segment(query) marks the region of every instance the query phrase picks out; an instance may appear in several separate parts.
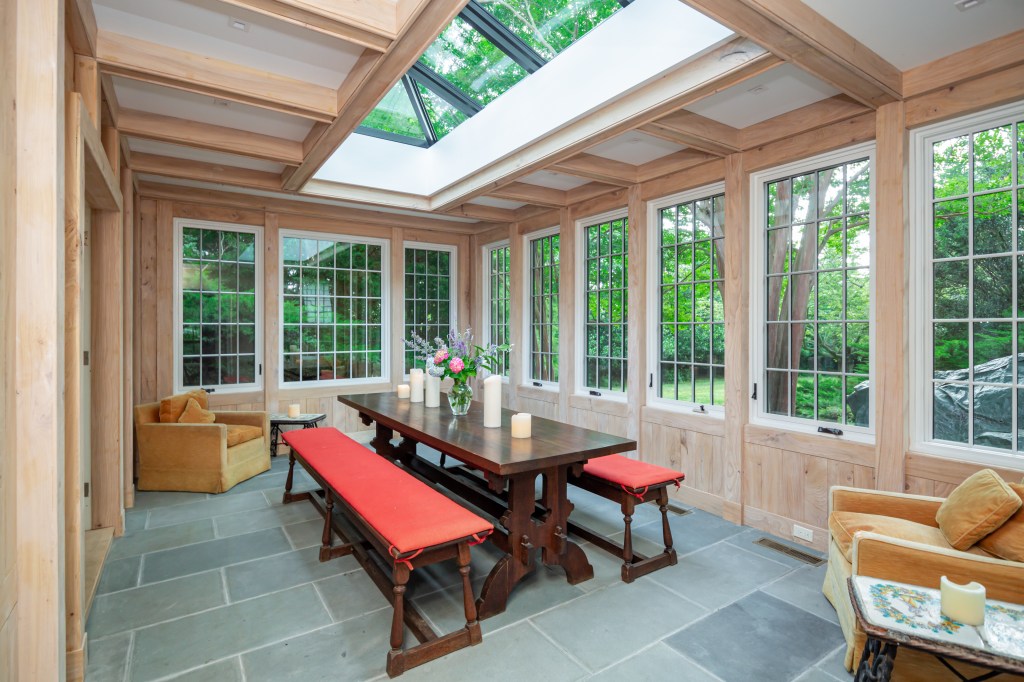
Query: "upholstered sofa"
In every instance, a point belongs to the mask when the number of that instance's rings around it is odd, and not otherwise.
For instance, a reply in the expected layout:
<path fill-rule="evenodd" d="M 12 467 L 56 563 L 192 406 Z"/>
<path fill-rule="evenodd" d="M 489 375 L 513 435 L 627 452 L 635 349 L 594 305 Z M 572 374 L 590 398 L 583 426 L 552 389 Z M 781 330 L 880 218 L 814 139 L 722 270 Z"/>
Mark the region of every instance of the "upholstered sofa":
<path fill-rule="evenodd" d="M 180 491 L 220 493 L 270 468 L 269 441 L 269 421 L 267 412 L 213 412 L 213 423 L 181 423 L 161 420 L 161 402 L 135 406 L 135 421 L 139 460 L 138 469 L 138 486 L 139 490 Z"/>
<path fill-rule="evenodd" d="M 865 634 L 856 624 L 846 580 L 854 574 L 937 588 L 943 574 L 958 583 L 977 581 L 984 585 L 990 598 L 1024 604 L 1024 563 L 1000 559 L 973 545 L 965 552 L 954 549 L 940 530 L 936 515 L 945 498 L 940 498 L 843 487 L 832 487 L 829 500 L 829 560 L 823 591 L 836 610 L 847 645 L 845 661 L 847 669 L 854 670 L 859 663 L 865 641 Z M 893 680 L 929 682 L 957 679 L 933 657 L 908 649 L 901 649 L 896 660 Z M 1002 675 L 992 679 L 1000 680 L 1021 679 L 1008 675 Z M 971 670 L 970 666 L 959 666 L 962 671 Z"/>

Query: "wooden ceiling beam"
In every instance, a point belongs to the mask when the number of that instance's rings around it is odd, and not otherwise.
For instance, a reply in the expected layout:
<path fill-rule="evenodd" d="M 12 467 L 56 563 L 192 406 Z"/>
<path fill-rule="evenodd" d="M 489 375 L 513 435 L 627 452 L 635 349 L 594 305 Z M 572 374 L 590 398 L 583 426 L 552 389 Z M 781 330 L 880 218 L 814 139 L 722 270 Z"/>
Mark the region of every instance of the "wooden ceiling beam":
<path fill-rule="evenodd" d="M 335 89 L 184 51 L 101 30 L 97 39 L 97 58 L 103 72 L 143 81 L 239 102 L 325 122 L 332 121 L 336 112 L 337 96 Z"/>
<path fill-rule="evenodd" d="M 352 88 L 351 94 L 344 99 L 340 90 L 334 94 L 336 103 L 343 99 L 343 104 L 337 110 L 337 116 L 328 121 L 329 125 L 308 148 L 304 161 L 294 170 L 285 172 L 281 179 L 285 190 L 298 190 L 308 181 L 346 138 L 355 130 L 392 87 L 463 8 L 469 0 L 421 0 L 416 10 L 412 11 L 390 49 L 366 69 L 365 75 Z"/>
<path fill-rule="evenodd" d="M 299 142 L 241 130 L 135 110 L 121 110 L 118 128 L 124 135 L 278 162 L 286 164 L 296 165 L 302 161 L 302 144 Z"/>
<path fill-rule="evenodd" d="M 668 139 L 682 145 L 718 156 L 725 156 L 740 151 L 739 142 L 740 131 L 733 127 L 685 110 L 679 110 L 641 127 L 641 131 L 664 139 Z"/>
<path fill-rule="evenodd" d="M 598 182 L 621 186 L 629 186 L 637 182 L 637 166 L 627 163 L 584 153 L 575 156 L 551 165 L 548 170 Z"/>
<path fill-rule="evenodd" d="M 646 182 L 655 178 L 674 173 L 702 164 L 717 157 L 708 153 L 692 149 L 685 149 L 651 161 L 641 165 L 638 170 L 640 182 Z"/>
<path fill-rule="evenodd" d="M 840 122 L 865 113 L 871 109 L 845 95 L 840 95 L 817 102 L 748 127 L 741 131 L 740 140 L 741 147 L 745 150 L 755 148 L 774 141 L 809 130 Z"/>
<path fill-rule="evenodd" d="M 553 207 L 557 208 L 567 205 L 566 191 L 519 182 L 512 182 L 501 187 L 493 189 L 487 192 L 487 196 L 523 202 L 539 206 Z"/>
<path fill-rule="evenodd" d="M 759 44 L 778 56 L 832 85 L 862 103 L 873 108 L 901 99 L 902 75 L 899 70 L 800 0 L 680 0 L 721 24 Z"/>
<path fill-rule="evenodd" d="M 77 54 L 92 57 L 96 57 L 97 29 L 97 24 L 92 5 L 92 0 L 65 0 L 65 19 L 67 26 L 67 33 L 73 52 Z"/>
<path fill-rule="evenodd" d="M 1024 63 L 1024 29 L 1015 32 L 908 70 L 903 75 L 903 94 L 906 99 L 946 87 L 956 85 L 970 79 L 982 77 L 994 72 Z"/>
<path fill-rule="evenodd" d="M 328 8 L 327 3 L 291 0 L 220 0 L 226 3 L 262 14 L 271 18 L 309 29 L 381 53 L 389 48 L 395 36 L 396 13 L 393 2 L 335 2 Z M 391 21 L 367 21 L 367 15 L 371 12 L 383 20 L 389 6 Z M 354 8 L 366 10 L 366 15 L 356 11 L 347 12 L 343 10 Z M 389 28 L 383 26 L 389 23 Z"/>
<path fill-rule="evenodd" d="M 467 203 L 446 212 L 447 215 L 470 218 L 495 222 L 504 222 L 506 223 L 515 221 L 515 211 L 510 209 L 469 203 Z"/>
<path fill-rule="evenodd" d="M 131 159 L 133 172 L 167 177 L 232 185 L 249 188 L 268 190 L 279 190 L 279 175 L 275 173 L 151 154 L 134 152 Z"/>

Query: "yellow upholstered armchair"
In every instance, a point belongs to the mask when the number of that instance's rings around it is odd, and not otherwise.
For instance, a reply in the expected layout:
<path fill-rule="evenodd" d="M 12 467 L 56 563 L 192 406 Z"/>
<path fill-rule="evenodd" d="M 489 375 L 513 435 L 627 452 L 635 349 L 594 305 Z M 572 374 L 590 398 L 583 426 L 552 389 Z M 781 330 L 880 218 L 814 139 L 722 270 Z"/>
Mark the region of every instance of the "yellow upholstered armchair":
<path fill-rule="evenodd" d="M 847 644 L 845 664 L 851 671 L 859 664 L 866 636 L 856 623 L 847 583 L 850 575 L 862 575 L 938 589 L 943 574 L 959 584 L 977 580 L 985 586 L 989 598 L 1024 604 L 1024 563 L 1000 559 L 989 554 L 976 545 L 963 552 L 953 548 L 940 530 L 936 515 L 945 498 L 931 497 L 843 487 L 832 487 L 829 500 L 829 561 L 823 591 L 836 610 Z M 927 682 L 957 679 L 932 656 L 902 648 L 896 660 L 893 680 Z M 1019 679 L 1006 674 L 992 679 Z M 958 666 L 963 671 L 970 670 L 970 666 Z"/>
<path fill-rule="evenodd" d="M 267 412 L 215 412 L 213 423 L 193 423 L 161 422 L 161 402 L 135 406 L 135 421 L 139 460 L 138 471 L 138 486 L 140 490 L 180 491 L 220 493 L 270 468 L 269 443 L 269 420 Z"/>

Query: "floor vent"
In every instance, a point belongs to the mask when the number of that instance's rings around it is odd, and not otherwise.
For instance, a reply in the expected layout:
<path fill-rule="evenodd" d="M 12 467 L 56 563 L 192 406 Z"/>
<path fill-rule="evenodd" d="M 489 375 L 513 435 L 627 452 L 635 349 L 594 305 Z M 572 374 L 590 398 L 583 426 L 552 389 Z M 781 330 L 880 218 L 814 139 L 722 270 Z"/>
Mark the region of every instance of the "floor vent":
<path fill-rule="evenodd" d="M 776 541 L 766 537 L 762 537 L 754 542 L 754 544 L 773 550 L 812 566 L 818 566 L 825 563 L 825 559 L 820 558 L 811 554 Z"/>
<path fill-rule="evenodd" d="M 692 513 L 692 510 L 681 507 L 671 502 L 669 502 L 667 506 L 668 511 L 678 516 L 684 516 Z"/>

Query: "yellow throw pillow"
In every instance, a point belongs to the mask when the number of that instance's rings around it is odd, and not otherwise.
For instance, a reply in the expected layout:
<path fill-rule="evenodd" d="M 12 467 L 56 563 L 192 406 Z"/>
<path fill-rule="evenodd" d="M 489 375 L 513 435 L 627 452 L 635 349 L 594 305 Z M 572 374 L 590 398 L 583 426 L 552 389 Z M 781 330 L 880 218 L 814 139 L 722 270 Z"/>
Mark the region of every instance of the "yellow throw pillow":
<path fill-rule="evenodd" d="M 964 551 L 1001 526 L 1022 506 L 1022 499 L 991 469 L 984 469 L 975 473 L 958 486 L 941 505 L 936 514 L 936 521 L 947 541 L 957 550 Z"/>
<path fill-rule="evenodd" d="M 178 423 L 205 424 L 213 423 L 216 417 L 214 412 L 202 408 L 195 398 L 189 398 L 185 408 L 181 415 L 178 419 Z"/>
<path fill-rule="evenodd" d="M 980 541 L 977 545 L 994 556 L 1011 561 L 1024 562 L 1024 507 L 1023 507 L 1001 526 Z M 1024 501 L 1024 483 L 1009 483 L 1010 488 Z"/>
<path fill-rule="evenodd" d="M 201 409 L 208 409 L 208 395 L 206 391 L 201 389 L 197 389 L 186 393 L 170 396 L 161 400 L 159 412 L 161 423 L 177 423 L 179 418 L 186 408 L 187 403 L 190 398 L 195 399 Z"/>

